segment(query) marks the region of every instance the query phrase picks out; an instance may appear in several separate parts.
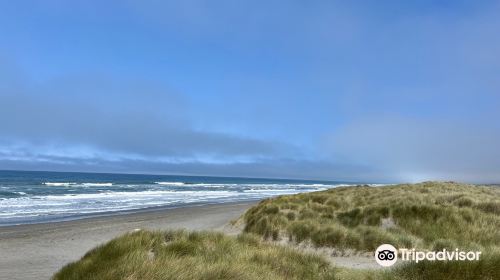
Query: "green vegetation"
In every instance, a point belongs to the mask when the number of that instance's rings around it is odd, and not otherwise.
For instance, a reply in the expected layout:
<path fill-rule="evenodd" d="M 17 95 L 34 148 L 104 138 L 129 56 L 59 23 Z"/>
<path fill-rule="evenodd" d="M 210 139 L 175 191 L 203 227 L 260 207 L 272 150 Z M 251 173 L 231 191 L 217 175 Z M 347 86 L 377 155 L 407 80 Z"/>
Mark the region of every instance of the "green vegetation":
<path fill-rule="evenodd" d="M 449 262 L 440 262 L 424 261 L 417 263 L 410 263 L 399 266 L 389 270 L 375 270 L 353 269 L 336 269 L 335 280 L 458 280 L 493 280 L 500 279 L 500 271 L 499 267 L 500 261 L 500 254 L 496 254 L 486 258 L 480 259 L 479 261 L 469 262 L 461 262 L 457 261 Z"/>
<path fill-rule="evenodd" d="M 496 187 L 476 186 L 453 183 L 427 182 L 413 185 L 399 185 L 383 187 L 371 187 L 365 186 L 337 188 L 319 192 L 277 197 L 265 200 L 249 210 L 244 217 L 245 227 L 244 231 L 261 235 L 266 239 L 285 239 L 299 243 L 305 241 L 319 247 L 332 247 L 340 250 L 353 249 L 359 251 L 370 252 L 384 242 L 402 248 L 435 249 L 470 249 L 488 251 L 500 246 L 500 189 Z"/>
<path fill-rule="evenodd" d="M 172 231 L 162 232 L 139 231 L 134 233 L 126 234 L 90 251 L 79 261 L 68 265 L 55 275 L 53 279 L 79 279 L 84 280 L 125 279 L 129 280 L 140 279 L 152 280 L 157 279 L 256 279 L 333 279 L 333 270 L 326 261 L 317 256 L 301 253 L 292 249 L 262 243 L 258 237 L 247 234 L 243 234 L 238 237 L 227 237 L 220 233 Z"/>
<path fill-rule="evenodd" d="M 265 200 L 249 210 L 239 222 L 245 222 L 244 232 L 237 237 L 227 237 L 220 233 L 175 231 L 159 232 L 140 231 L 124 235 L 88 252 L 80 261 L 68 265 L 55 275 L 54 279 L 216 279 L 324 279 L 347 280 L 351 279 L 380 280 L 500 279 L 500 191 L 499 187 L 476 186 L 453 183 L 426 182 L 421 184 L 380 187 L 359 186 L 333 189 L 319 192 L 278 197 Z M 456 261 L 408 263 L 397 265 L 391 269 L 371 270 L 333 267 L 324 257 L 304 253 L 289 246 L 277 246 L 272 240 L 279 240 L 293 244 L 300 243 L 342 251 L 371 252 L 382 243 L 389 243 L 401 248 L 414 248 L 428 250 L 454 249 L 483 251 L 480 261 Z"/>
<path fill-rule="evenodd" d="M 371 252 L 381 244 L 388 243 L 400 248 L 412 248 L 432 250 L 453 249 L 483 251 L 481 261 L 471 262 L 450 261 L 446 262 L 429 262 L 411 263 L 397 267 L 389 272 L 343 269 L 337 274 L 340 279 L 500 279 L 500 188 L 452 183 L 425 182 L 420 184 L 379 187 L 360 186 L 339 188 L 318 192 L 279 197 L 265 200 L 249 210 L 244 216 L 245 232 L 261 235 L 264 239 L 273 240 L 283 239 L 293 243 L 310 243 L 317 247 L 329 247 L 341 251 L 353 249 L 360 252 Z"/>
<path fill-rule="evenodd" d="M 453 261 L 449 262 L 435 261 L 425 261 L 417 263 L 412 263 L 395 268 L 385 279 L 433 280 L 446 280 L 469 279 L 474 279 L 489 280 L 500 279 L 500 253 L 497 252 L 484 257 L 477 261 L 468 262 L 466 261 Z"/>

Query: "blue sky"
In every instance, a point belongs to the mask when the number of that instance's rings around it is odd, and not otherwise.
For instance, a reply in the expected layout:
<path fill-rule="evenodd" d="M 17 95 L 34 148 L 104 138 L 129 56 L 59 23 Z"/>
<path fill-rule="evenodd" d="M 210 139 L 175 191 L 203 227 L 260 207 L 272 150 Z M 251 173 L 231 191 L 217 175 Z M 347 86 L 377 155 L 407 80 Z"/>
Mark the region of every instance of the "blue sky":
<path fill-rule="evenodd" d="M 0 169 L 120 172 L 326 179 L 362 181 L 416 181 L 432 179 L 489 182 L 500 182 L 500 16 L 500 1 L 358 1 L 47 1 L 0 1 Z"/>

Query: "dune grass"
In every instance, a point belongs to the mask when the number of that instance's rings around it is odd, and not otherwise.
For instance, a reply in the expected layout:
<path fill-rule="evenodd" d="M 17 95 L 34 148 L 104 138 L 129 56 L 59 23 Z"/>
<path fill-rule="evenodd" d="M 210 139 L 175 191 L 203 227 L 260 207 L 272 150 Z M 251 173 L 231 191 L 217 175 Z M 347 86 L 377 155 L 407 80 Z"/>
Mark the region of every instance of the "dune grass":
<path fill-rule="evenodd" d="M 317 247 L 327 247 L 342 251 L 372 252 L 381 244 L 388 243 L 400 248 L 413 248 L 427 250 L 455 249 L 483 251 L 482 260 L 475 262 L 463 262 L 458 261 L 409 263 L 384 272 L 346 269 L 339 271 L 338 278 L 347 279 L 500 279 L 500 188 L 491 186 L 480 186 L 461 184 L 450 182 L 426 182 L 418 184 L 409 184 L 379 187 L 362 186 L 337 188 L 319 192 L 278 197 L 265 200 L 247 211 L 243 218 L 245 225 L 244 232 L 257 234 L 268 240 L 283 240 L 293 243 L 307 243 Z"/>
<path fill-rule="evenodd" d="M 140 231 L 124 235 L 90 251 L 79 261 L 65 266 L 52 278 L 56 280 L 79 279 L 84 280 L 125 279 L 129 280 L 140 279 L 208 279 L 220 280 L 227 279 L 333 279 L 333 270 L 326 261 L 317 256 L 301 253 L 292 249 L 262 243 L 259 237 L 247 234 L 236 237 L 227 237 L 220 233 L 173 231 L 161 232 Z"/>
<path fill-rule="evenodd" d="M 260 237 L 250 234 L 242 234 L 237 237 L 227 237 L 220 233 L 203 232 L 170 231 L 164 232 L 140 231 L 126 234 L 88 252 L 81 260 L 67 265 L 54 275 L 53 280 L 74 280 L 87 279 L 91 280 L 120 279 L 135 280 L 176 279 L 300 279 L 361 280 L 436 280 L 479 279 L 489 280 L 500 279 L 500 271 L 498 267 L 500 255 L 477 262 L 424 262 L 400 266 L 390 270 L 371 270 L 335 268 L 321 257 L 301 252 L 288 247 L 273 245 L 262 241 Z"/>
<path fill-rule="evenodd" d="M 500 254 L 493 254 L 486 258 L 480 259 L 479 261 L 469 262 L 452 261 L 450 262 L 440 262 L 424 261 L 417 263 L 408 263 L 386 270 L 373 270 L 341 268 L 336 269 L 334 279 L 337 280 L 459 280 L 493 280 L 500 279 L 500 271 L 499 267 L 500 261 Z"/>
<path fill-rule="evenodd" d="M 425 261 L 417 263 L 411 263 L 397 267 L 385 275 L 383 279 L 397 279 L 420 280 L 455 280 L 459 279 L 470 280 L 474 279 L 483 280 L 491 280 L 500 279 L 500 253 L 491 253 L 478 261 L 467 262 L 461 261 L 450 261 L 446 262 L 438 261 Z"/>
<path fill-rule="evenodd" d="M 463 249 L 489 250 L 500 246 L 500 188 L 449 183 L 426 182 L 421 184 L 378 187 L 359 186 L 355 187 L 344 187 L 318 192 L 278 197 L 265 200 L 249 210 L 243 218 L 246 225 L 244 231 L 258 234 L 267 239 L 288 239 L 294 242 L 308 241 L 319 247 L 332 247 L 340 250 L 347 249 L 370 252 L 384 242 L 402 248 L 433 249 L 453 249 L 457 247 Z"/>

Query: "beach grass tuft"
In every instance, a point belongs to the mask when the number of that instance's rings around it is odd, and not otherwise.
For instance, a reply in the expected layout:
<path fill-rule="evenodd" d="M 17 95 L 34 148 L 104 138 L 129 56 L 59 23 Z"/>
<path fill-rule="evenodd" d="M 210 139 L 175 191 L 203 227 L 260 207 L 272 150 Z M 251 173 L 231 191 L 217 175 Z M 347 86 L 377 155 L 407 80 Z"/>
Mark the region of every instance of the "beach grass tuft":
<path fill-rule="evenodd" d="M 325 260 L 318 256 L 301 253 L 290 248 L 261 243 L 260 237 L 249 234 L 243 234 L 237 237 L 229 237 L 220 233 L 206 232 L 169 231 L 165 232 L 139 231 L 132 233 L 126 234 L 88 252 L 81 260 L 67 265 L 54 275 L 53 280 L 72 279 L 92 279 L 96 280 L 117 279 L 215 279 L 334 279 L 334 271 Z"/>

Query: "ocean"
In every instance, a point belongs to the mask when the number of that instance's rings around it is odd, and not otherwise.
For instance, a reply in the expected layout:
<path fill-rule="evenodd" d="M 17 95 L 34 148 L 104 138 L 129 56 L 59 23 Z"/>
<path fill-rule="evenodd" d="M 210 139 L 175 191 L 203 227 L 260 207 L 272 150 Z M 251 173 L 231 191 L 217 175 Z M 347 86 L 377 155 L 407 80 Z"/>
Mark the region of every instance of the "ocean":
<path fill-rule="evenodd" d="M 324 181 L 240 178 L 191 176 L 151 175 L 123 174 L 83 173 L 21 171 L 0 171 L 0 226 L 20 224 L 78 219 L 83 217 L 115 214 L 123 212 L 162 207 L 179 207 L 196 204 L 207 204 L 256 200 L 280 195 L 316 191 L 342 186 L 350 185 L 353 183 Z"/>

